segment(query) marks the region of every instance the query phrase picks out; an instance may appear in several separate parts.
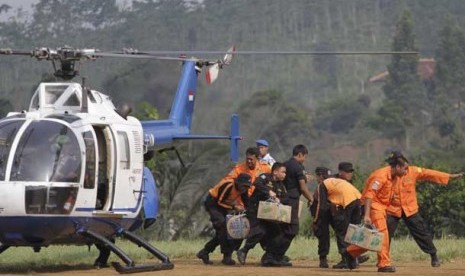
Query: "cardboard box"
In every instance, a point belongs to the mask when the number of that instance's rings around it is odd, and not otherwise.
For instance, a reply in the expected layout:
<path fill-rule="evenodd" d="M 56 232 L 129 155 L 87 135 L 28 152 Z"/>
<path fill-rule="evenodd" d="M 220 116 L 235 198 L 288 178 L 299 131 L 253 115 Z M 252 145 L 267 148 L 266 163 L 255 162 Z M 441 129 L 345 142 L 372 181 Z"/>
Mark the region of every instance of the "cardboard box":
<path fill-rule="evenodd" d="M 278 203 L 267 201 L 260 201 L 259 204 L 258 209 L 257 218 L 266 220 L 270 221 L 279 222 L 290 223 L 291 221 L 291 206 L 289 206 Z"/>
<path fill-rule="evenodd" d="M 384 236 L 383 233 L 379 233 L 377 229 L 370 229 L 363 225 L 359 225 L 349 224 L 345 237 L 344 241 L 348 243 L 353 244 L 372 251 L 380 251 L 381 249 Z"/>

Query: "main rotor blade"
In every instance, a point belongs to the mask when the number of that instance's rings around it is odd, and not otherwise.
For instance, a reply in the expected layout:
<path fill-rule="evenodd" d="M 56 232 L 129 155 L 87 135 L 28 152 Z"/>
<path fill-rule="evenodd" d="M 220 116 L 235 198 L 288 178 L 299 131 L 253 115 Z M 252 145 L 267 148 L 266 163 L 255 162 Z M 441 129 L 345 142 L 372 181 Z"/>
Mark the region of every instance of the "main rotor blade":
<path fill-rule="evenodd" d="M 24 50 L 18 50 L 7 48 L 0 48 L 0 54 L 7 55 L 25 55 L 30 56 L 32 55 L 32 51 Z"/>
<path fill-rule="evenodd" d="M 129 53 L 101 52 L 95 49 L 69 49 L 73 51 L 72 58 L 81 59 L 87 58 L 104 57 L 126 58 L 143 59 L 171 60 L 176 61 L 198 61 L 200 60 L 195 58 L 179 57 L 171 57 L 151 54 L 137 53 L 127 54 Z M 66 59 L 66 57 L 62 57 L 58 55 L 56 49 L 49 49 L 47 48 L 37 49 L 33 51 L 12 49 L 8 48 L 0 48 L 0 55 L 21 55 L 40 58 L 55 59 Z"/>
<path fill-rule="evenodd" d="M 139 54 L 152 55 L 180 55 L 184 54 L 195 55 L 222 55 L 226 54 L 243 55 L 393 55 L 403 55 L 420 54 L 416 51 L 166 51 L 160 50 L 162 51 L 138 51 Z"/>
<path fill-rule="evenodd" d="M 92 55 L 98 57 L 98 56 L 105 57 L 127 58 L 144 59 L 153 59 L 164 60 L 183 61 L 199 61 L 199 59 L 194 58 L 174 57 L 161 56 L 157 55 L 142 53 L 133 54 L 119 53 L 98 52 Z"/>

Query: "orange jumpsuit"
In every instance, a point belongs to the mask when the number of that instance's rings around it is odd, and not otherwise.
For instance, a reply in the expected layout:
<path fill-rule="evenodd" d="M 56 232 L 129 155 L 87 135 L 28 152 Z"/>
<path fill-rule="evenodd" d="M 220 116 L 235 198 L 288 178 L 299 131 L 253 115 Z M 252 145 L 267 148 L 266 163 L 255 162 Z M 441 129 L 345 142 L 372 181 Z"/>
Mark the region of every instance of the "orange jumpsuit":
<path fill-rule="evenodd" d="M 226 181 L 219 183 L 209 190 L 209 194 L 215 199 L 217 204 L 222 207 L 226 209 L 234 209 L 234 206 L 238 205 L 245 209 L 245 206 L 242 200 L 240 191 L 238 191 L 233 181 Z"/>
<path fill-rule="evenodd" d="M 389 250 L 389 240 L 386 217 L 386 210 L 388 207 L 393 193 L 392 188 L 396 179 L 392 179 L 391 172 L 391 167 L 387 166 L 374 171 L 368 178 L 365 183 L 364 189 L 362 193 L 362 200 L 367 199 L 371 199 L 372 201 L 370 211 L 370 217 L 372 222 L 379 231 L 384 234 L 381 251 L 377 253 L 378 257 L 378 261 L 377 265 L 379 268 L 391 265 Z M 368 250 L 355 245 L 351 245 L 347 247 L 347 251 L 351 256 L 356 257 L 366 252 Z"/>
<path fill-rule="evenodd" d="M 227 181 L 232 181 L 236 178 L 237 178 L 239 174 L 244 173 L 249 174 L 251 177 L 251 182 L 254 183 L 255 179 L 260 175 L 264 173 L 271 173 L 271 169 L 268 164 L 257 161 L 254 169 L 253 170 L 249 169 L 245 161 L 236 165 L 226 176 L 222 178 L 219 182 L 220 183 Z M 255 188 L 254 184 L 249 188 L 248 192 L 248 196 L 250 197 L 255 189 Z"/>
<path fill-rule="evenodd" d="M 417 200 L 416 187 L 416 181 L 429 181 L 445 185 L 449 182 L 450 174 L 434 170 L 421 168 L 414 166 L 409 166 L 406 175 L 397 178 L 396 184 L 393 188 L 393 194 L 390 205 L 387 209 L 388 214 L 399 218 L 402 216 L 402 212 L 404 212 L 405 216 L 409 217 L 417 213 L 419 208 Z"/>

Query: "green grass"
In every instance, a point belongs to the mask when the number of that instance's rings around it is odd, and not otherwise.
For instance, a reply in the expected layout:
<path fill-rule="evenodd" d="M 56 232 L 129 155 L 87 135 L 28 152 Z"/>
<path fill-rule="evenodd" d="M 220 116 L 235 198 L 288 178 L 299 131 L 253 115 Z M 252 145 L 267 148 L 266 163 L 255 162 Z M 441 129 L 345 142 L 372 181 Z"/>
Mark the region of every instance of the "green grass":
<path fill-rule="evenodd" d="M 99 253 L 93 245 L 89 250 L 87 246 L 51 246 L 43 249 L 38 253 L 34 253 L 31 248 L 15 247 L 10 248 L 1 254 L 0 259 L 0 273 L 5 272 L 32 273 L 43 269 L 50 270 L 51 268 L 56 271 L 64 270 L 73 267 L 73 269 L 85 269 L 90 267 Z M 165 241 L 152 241 L 153 245 L 170 256 L 171 259 L 194 259 L 196 254 L 203 246 L 206 240 L 198 239 L 193 240 Z M 394 263 L 424 260 L 429 260 L 429 255 L 423 253 L 412 239 L 395 239 L 391 249 L 391 256 Z M 310 260 L 314 261 L 318 260 L 317 249 L 317 240 L 313 238 L 306 238 L 298 237 L 292 244 L 287 254 L 294 260 Z M 439 239 L 434 241 L 437 248 L 439 257 L 446 262 L 454 259 L 465 258 L 465 239 Z M 124 240 L 117 240 L 117 245 L 130 255 L 137 263 L 141 263 L 153 257 L 144 250 Z M 248 259 L 252 261 L 258 261 L 263 253 L 261 248 L 258 246 L 248 253 Z M 329 260 L 334 262 L 340 260 L 335 242 L 332 240 Z M 221 259 L 221 255 L 218 248 L 211 256 L 212 259 Z M 376 260 L 376 254 L 372 252 L 369 262 L 374 263 Z M 121 262 L 113 253 L 109 261 L 117 261 Z"/>

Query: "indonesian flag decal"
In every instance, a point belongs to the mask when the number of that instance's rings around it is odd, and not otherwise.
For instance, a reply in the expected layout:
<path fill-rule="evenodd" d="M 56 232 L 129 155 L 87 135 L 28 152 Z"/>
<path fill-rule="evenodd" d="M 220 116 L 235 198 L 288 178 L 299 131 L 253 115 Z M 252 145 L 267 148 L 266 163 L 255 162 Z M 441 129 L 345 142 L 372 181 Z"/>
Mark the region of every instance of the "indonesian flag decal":
<path fill-rule="evenodd" d="M 188 99 L 190 102 L 194 101 L 194 93 L 191 89 L 189 92 L 188 90 Z"/>

